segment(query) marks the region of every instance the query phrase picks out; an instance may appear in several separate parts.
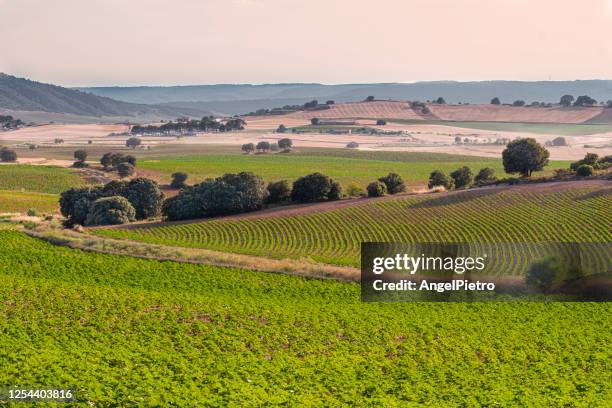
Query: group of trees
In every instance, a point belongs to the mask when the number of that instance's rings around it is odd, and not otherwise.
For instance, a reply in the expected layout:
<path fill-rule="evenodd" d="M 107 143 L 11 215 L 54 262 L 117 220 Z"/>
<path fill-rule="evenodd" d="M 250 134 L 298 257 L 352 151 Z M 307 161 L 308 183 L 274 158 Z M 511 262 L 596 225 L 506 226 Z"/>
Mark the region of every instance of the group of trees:
<path fill-rule="evenodd" d="M 0 129 L 7 130 L 11 130 L 16 129 L 25 125 L 25 124 L 22 120 L 13 118 L 11 115 L 0 115 Z"/>
<path fill-rule="evenodd" d="M 270 109 L 259 109 L 253 112 L 247 114 L 252 116 L 271 115 L 277 115 L 294 112 L 302 110 L 322 110 L 329 109 L 332 104 L 336 103 L 332 100 L 328 100 L 325 104 L 319 104 L 318 100 L 313 100 L 300 105 L 286 105 L 282 107 L 277 107 Z"/>
<path fill-rule="evenodd" d="M 428 188 L 443 187 L 447 189 L 468 187 L 473 184 L 481 186 L 496 180 L 495 170 L 491 168 L 482 168 L 474 178 L 474 174 L 468 166 L 463 166 L 447 175 L 442 170 L 437 170 L 431 173 L 428 182 Z"/>
<path fill-rule="evenodd" d="M 243 130 L 246 123 L 242 118 L 234 118 L 222 120 L 210 116 L 204 117 L 200 120 L 195 120 L 184 118 L 179 118 L 176 122 L 170 121 L 159 126 L 151 125 L 144 126 L 138 125 L 133 126 L 131 130 L 131 135 L 160 134 L 164 134 L 169 135 L 190 133 L 199 132 L 226 132 L 239 130 Z"/>
<path fill-rule="evenodd" d="M 1 147 L 0 148 L 0 162 L 15 162 L 17 159 L 17 155 L 16 151 L 3 146 Z"/>
<path fill-rule="evenodd" d="M 119 224 L 137 220 L 141 220 L 157 216 L 160 212 L 164 198 L 163 194 L 155 181 L 144 178 L 137 178 L 128 182 L 124 181 L 112 181 L 103 186 L 72 188 L 63 192 L 60 197 L 60 210 L 66 219 L 65 225 L 72 226 L 77 224 L 86 226 Z"/>
<path fill-rule="evenodd" d="M 592 106 L 598 102 L 587 95 L 580 96 L 576 98 L 572 95 L 567 94 L 562 96 L 559 103 L 560 105 L 565 107 L 574 106 Z"/>
<path fill-rule="evenodd" d="M 591 176 L 594 172 L 594 170 L 599 170 L 606 169 L 612 167 L 612 155 L 605 156 L 600 158 L 597 154 L 593 153 L 587 153 L 583 159 L 577 161 L 570 164 L 570 170 L 574 171 L 578 176 L 583 177 Z"/>
<path fill-rule="evenodd" d="M 121 153 L 110 153 L 106 153 L 101 157 L 100 162 L 106 171 L 111 171 L 116 170 L 120 177 L 124 178 L 133 175 L 135 171 L 136 162 L 136 158 L 131 155 L 125 155 Z"/>
<path fill-rule="evenodd" d="M 559 147 L 568 146 L 567 140 L 563 137 L 560 136 L 548 141 L 545 142 L 545 146 L 550 147 Z"/>
<path fill-rule="evenodd" d="M 271 143 L 267 141 L 259 141 L 256 146 L 254 143 L 247 143 L 242 145 L 241 149 L 244 153 L 248 154 L 252 153 L 256 151 L 260 153 L 266 153 L 269 151 L 276 151 L 280 150 L 285 153 L 290 151 L 293 145 L 292 139 L 287 138 L 282 138 L 275 143 Z"/>
<path fill-rule="evenodd" d="M 382 177 L 375 181 L 369 184 L 366 189 L 369 197 L 380 197 L 386 194 L 395 194 L 406 191 L 406 187 L 403 178 L 399 174 L 391 172 L 386 176 Z"/>

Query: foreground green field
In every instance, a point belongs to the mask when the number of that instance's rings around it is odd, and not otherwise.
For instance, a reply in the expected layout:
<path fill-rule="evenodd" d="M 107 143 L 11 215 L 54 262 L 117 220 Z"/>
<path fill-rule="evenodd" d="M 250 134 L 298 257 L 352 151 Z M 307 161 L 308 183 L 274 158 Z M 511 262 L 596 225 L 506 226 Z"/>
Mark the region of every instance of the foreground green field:
<path fill-rule="evenodd" d="M 359 285 L 232 269 L 146 260 L 85 252 L 52 246 L 14 231 L 0 231 L 0 300 L 0 383 L 4 385 L 76 387 L 78 401 L 95 406 L 241 406 L 259 404 L 295 406 L 542 406 L 605 407 L 610 403 L 612 310 L 610 303 L 405 303 L 371 304 L 359 302 Z"/>
<path fill-rule="evenodd" d="M 388 152 L 354 152 L 348 149 L 310 150 L 302 153 L 246 155 L 237 154 L 172 156 L 141 160 L 138 164 L 139 168 L 151 170 L 161 174 L 163 182 L 169 182 L 171 174 L 177 171 L 189 173 L 189 182 L 194 183 L 199 182 L 206 178 L 218 177 L 226 173 L 245 171 L 251 171 L 261 176 L 267 181 L 286 179 L 292 180 L 313 172 L 321 172 L 339 181 L 345 186 L 351 182 L 355 182 L 364 187 L 370 182 L 391 172 L 396 172 L 404 178 L 407 184 L 413 187 L 424 187 L 431 172 L 438 169 L 449 173 L 464 165 L 470 166 L 475 173 L 481 168 L 486 167 L 494 168 L 499 176 L 504 176 L 502 160 L 473 157 L 426 153 Z M 549 169 L 561 167 L 568 167 L 570 162 L 550 162 Z"/>
<path fill-rule="evenodd" d="M 0 165 L 0 190 L 9 190 L 58 194 L 71 187 L 84 185 L 84 181 L 71 169 L 54 166 L 26 165 Z"/>
<path fill-rule="evenodd" d="M 198 247 L 265 256 L 298 258 L 307 257 L 320 262 L 358 266 L 360 242 L 544 242 L 549 241 L 612 242 L 612 212 L 612 191 L 610 182 L 599 181 L 592 183 L 566 183 L 544 184 L 511 188 L 483 189 L 439 195 L 413 195 L 385 201 L 363 200 L 363 204 L 290 216 L 221 220 L 156 227 L 98 230 L 102 235 L 176 246 Z"/>
<path fill-rule="evenodd" d="M 4 191 L 0 190 L 0 213 L 6 212 L 9 213 L 25 213 L 29 209 L 35 209 L 39 212 L 43 213 L 48 212 L 55 212 L 58 208 L 59 195 L 55 194 L 22 192 L 12 191 Z"/>

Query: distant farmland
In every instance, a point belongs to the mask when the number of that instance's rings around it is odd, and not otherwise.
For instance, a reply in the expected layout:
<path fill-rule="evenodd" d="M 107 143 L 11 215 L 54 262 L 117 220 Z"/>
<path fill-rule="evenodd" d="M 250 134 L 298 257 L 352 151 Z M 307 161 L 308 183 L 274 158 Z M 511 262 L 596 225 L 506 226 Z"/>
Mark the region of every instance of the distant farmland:
<path fill-rule="evenodd" d="M 54 193 L 58 194 L 72 187 L 84 185 L 84 182 L 73 170 L 54 166 L 28 165 L 18 165 L 9 164 L 5 165 L 0 165 L 0 190 L 10 190 L 45 193 Z"/>
<path fill-rule="evenodd" d="M 358 266 L 360 242 L 544 242 L 548 241 L 607 242 L 612 241 L 611 223 L 612 191 L 607 183 L 602 182 L 528 186 L 522 187 L 477 190 L 447 194 L 405 197 L 392 200 L 372 201 L 335 210 L 319 211 L 284 217 L 252 217 L 156 227 L 98 230 L 102 235 L 176 246 L 198 247 L 265 256 L 302 258 L 308 257 L 321 262 Z"/>

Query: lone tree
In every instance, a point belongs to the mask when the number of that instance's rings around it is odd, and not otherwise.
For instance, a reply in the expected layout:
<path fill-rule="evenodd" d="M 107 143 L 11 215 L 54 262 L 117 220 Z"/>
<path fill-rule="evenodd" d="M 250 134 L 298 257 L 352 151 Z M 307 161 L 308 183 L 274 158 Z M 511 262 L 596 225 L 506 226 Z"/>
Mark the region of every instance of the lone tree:
<path fill-rule="evenodd" d="M 386 191 L 390 194 L 394 194 L 406 191 L 406 187 L 404 181 L 402 177 L 396 173 L 389 173 L 387 176 L 379 178 L 378 181 L 382 182 L 386 186 Z"/>
<path fill-rule="evenodd" d="M 255 145 L 252 143 L 247 143 L 242 145 L 241 150 L 246 153 L 251 153 L 255 151 Z"/>
<path fill-rule="evenodd" d="M 335 101 L 333 100 L 328 100 L 327 102 L 326 100 L 326 105 L 334 105 L 335 103 Z"/>
<path fill-rule="evenodd" d="M 270 143 L 266 141 L 262 141 L 257 144 L 256 149 L 261 152 L 266 152 L 270 150 Z"/>
<path fill-rule="evenodd" d="M 540 171 L 548 164 L 549 152 L 533 138 L 522 138 L 510 142 L 502 153 L 504 169 L 506 173 L 519 173 L 525 177 L 531 176 L 533 171 Z"/>
<path fill-rule="evenodd" d="M 128 177 L 133 175 L 135 170 L 134 166 L 129 163 L 125 162 L 121 162 L 117 167 L 117 170 L 120 177 L 123 178 Z"/>
<path fill-rule="evenodd" d="M 74 153 L 74 157 L 77 161 L 81 162 L 85 162 L 88 156 L 88 155 L 87 151 L 83 150 L 76 150 Z"/>
<path fill-rule="evenodd" d="M 1 148 L 0 149 L 0 161 L 3 162 L 15 162 L 17 159 L 17 155 L 15 151 L 11 149 L 5 148 L 7 147 L 3 147 Z"/>
<path fill-rule="evenodd" d="M 568 107 L 571 106 L 575 99 L 574 96 L 568 94 L 561 96 L 559 104 L 564 107 Z"/>
<path fill-rule="evenodd" d="M 493 105 L 500 105 L 501 103 L 500 99 L 498 97 L 494 97 L 491 101 L 490 103 Z"/>
<path fill-rule="evenodd" d="M 364 100 L 367 102 L 371 102 L 375 100 L 375 97 L 373 96 L 369 96 Z"/>
<path fill-rule="evenodd" d="M 387 122 L 383 119 L 379 119 L 376 121 L 376 125 L 383 126 L 387 124 Z"/>
<path fill-rule="evenodd" d="M 339 200 L 341 193 L 341 189 L 340 184 L 327 176 L 317 172 L 297 179 L 293 184 L 291 195 L 291 200 L 299 202 L 309 202 L 328 201 Z"/>
<path fill-rule="evenodd" d="M 446 102 L 444 98 L 442 97 L 438 97 L 435 102 L 437 104 L 446 104 Z"/>
<path fill-rule="evenodd" d="M 440 186 L 445 187 L 448 191 L 452 186 L 452 180 L 443 172 L 439 170 L 434 170 L 430 175 L 428 182 L 428 188 L 432 188 Z"/>
<path fill-rule="evenodd" d="M 555 146 L 566 146 L 568 145 L 566 139 L 563 137 L 557 137 L 552 140 L 552 145 Z"/>
<path fill-rule="evenodd" d="M 85 225 L 89 226 L 100 225 L 112 225 L 128 223 L 135 220 L 135 209 L 129 201 L 123 197 L 119 196 L 113 196 L 96 199 L 91 205 L 89 212 L 85 221 Z"/>
<path fill-rule="evenodd" d="M 311 120 L 311 125 L 315 126 L 319 124 L 320 120 L 318 118 L 314 117 Z"/>
<path fill-rule="evenodd" d="M 172 179 L 170 186 L 176 189 L 180 189 L 186 187 L 186 185 L 185 181 L 186 181 L 188 177 L 187 173 L 183 172 L 176 172 L 171 175 Z"/>
<path fill-rule="evenodd" d="M 387 191 L 386 185 L 382 182 L 377 180 L 371 183 L 367 186 L 367 189 L 368 197 L 381 197 L 385 195 Z"/>
<path fill-rule="evenodd" d="M 463 187 L 468 186 L 472 183 L 473 179 L 473 174 L 470 168 L 466 166 L 463 166 L 451 173 L 450 175 L 456 188 L 460 188 Z"/>
<path fill-rule="evenodd" d="M 279 148 L 282 149 L 291 149 L 292 145 L 292 140 L 288 138 L 281 138 L 283 139 L 279 139 L 277 143 Z"/>
<path fill-rule="evenodd" d="M 462 140 L 460 136 L 456 136 L 454 140 L 455 142 L 455 144 L 462 144 Z"/>
<path fill-rule="evenodd" d="M 136 137 L 131 137 L 126 140 L 126 146 L 134 149 L 138 146 L 141 145 L 141 139 Z"/>
<path fill-rule="evenodd" d="M 286 126 L 284 124 L 280 124 L 277 129 L 276 132 L 279 133 L 285 133 L 287 130 Z"/>
<path fill-rule="evenodd" d="M 574 103 L 574 106 L 592 106 L 598 102 L 594 99 L 586 95 L 582 95 L 584 96 L 579 96 Z"/>

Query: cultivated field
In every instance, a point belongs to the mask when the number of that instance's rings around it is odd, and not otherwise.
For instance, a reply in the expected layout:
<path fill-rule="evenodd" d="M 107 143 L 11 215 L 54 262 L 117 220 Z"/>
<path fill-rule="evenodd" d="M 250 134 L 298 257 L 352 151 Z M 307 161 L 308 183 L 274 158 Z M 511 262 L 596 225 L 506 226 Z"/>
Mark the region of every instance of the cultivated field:
<path fill-rule="evenodd" d="M 58 194 L 72 187 L 84 185 L 84 181 L 72 170 L 55 166 L 42 166 L 26 165 L 2 164 L 0 167 L 0 190 L 10 190 L 45 193 L 54 193 Z"/>
<path fill-rule="evenodd" d="M 38 193 L 15 191 L 8 191 L 0 190 L 0 213 L 25 213 L 30 209 L 34 209 L 41 213 L 57 212 L 58 206 L 59 195 L 55 194 Z"/>
<path fill-rule="evenodd" d="M 0 348 L 0 383 L 37 385 L 68 384 L 76 388 L 77 400 L 84 405 L 237 406 L 265 404 L 331 406 L 447 406 L 459 400 L 468 406 L 605 406 L 610 400 L 611 373 L 608 367 L 612 327 L 610 303 L 360 303 L 358 284 L 215 267 L 146 260 L 78 251 L 51 245 L 14 231 L 0 231 L 0 299 Z"/>
<path fill-rule="evenodd" d="M 556 183 L 516 187 L 486 188 L 471 191 L 391 198 L 358 200 L 353 205 L 335 209 L 332 204 L 314 205 L 300 213 L 287 216 L 275 216 L 273 211 L 263 216 L 257 214 L 196 223 L 171 223 L 165 226 L 146 226 L 97 230 L 101 235 L 176 246 L 197 247 L 273 257 L 311 258 L 316 261 L 335 264 L 359 266 L 360 242 L 608 242 L 612 240 L 611 230 L 612 182 L 606 181 Z"/>

